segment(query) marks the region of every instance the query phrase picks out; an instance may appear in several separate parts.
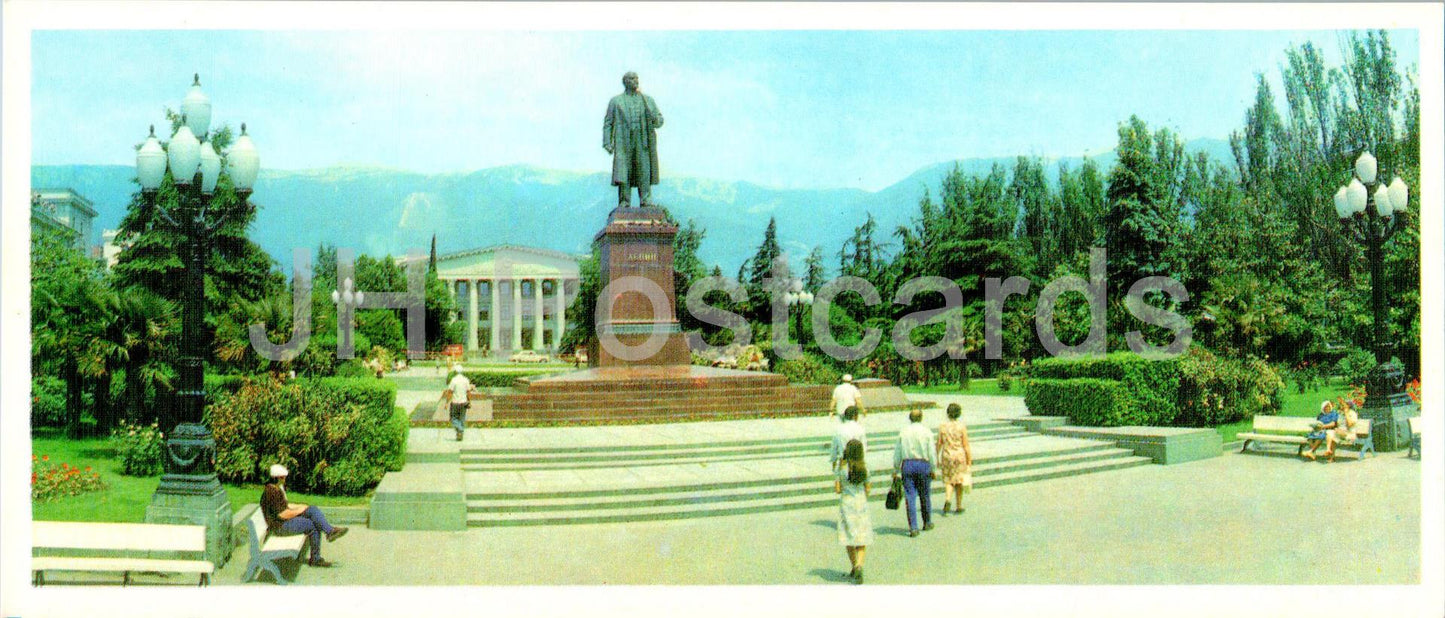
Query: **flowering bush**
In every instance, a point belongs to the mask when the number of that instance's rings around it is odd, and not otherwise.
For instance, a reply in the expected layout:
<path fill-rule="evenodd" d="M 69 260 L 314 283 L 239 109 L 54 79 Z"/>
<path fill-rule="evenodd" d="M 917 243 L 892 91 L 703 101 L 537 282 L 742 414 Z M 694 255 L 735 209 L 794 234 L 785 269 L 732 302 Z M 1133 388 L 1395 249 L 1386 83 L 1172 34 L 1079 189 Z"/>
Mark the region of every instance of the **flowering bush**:
<path fill-rule="evenodd" d="M 207 419 L 216 441 L 216 473 L 227 482 L 252 482 L 265 478 L 267 467 L 278 462 L 290 468 L 287 486 L 294 489 L 333 495 L 357 495 L 376 485 L 387 471 L 402 469 L 409 418 L 395 407 L 395 387 L 392 382 L 365 378 L 301 378 L 284 383 L 269 377 L 242 380 L 240 387 L 220 394 L 207 409 Z"/>
<path fill-rule="evenodd" d="M 1414 403 L 1419 404 L 1421 403 L 1421 385 L 1420 381 L 1417 377 L 1407 385 L 1407 392 Z"/>
<path fill-rule="evenodd" d="M 42 502 L 89 492 L 102 490 L 107 487 L 89 465 L 83 470 L 65 463 L 52 464 L 48 455 L 32 456 L 32 502 Z"/>
<path fill-rule="evenodd" d="M 156 423 L 148 425 L 130 424 L 122 420 L 119 426 L 111 433 L 111 443 L 122 460 L 122 473 L 131 476 L 152 476 L 160 472 L 162 464 L 164 433 L 160 431 Z"/>

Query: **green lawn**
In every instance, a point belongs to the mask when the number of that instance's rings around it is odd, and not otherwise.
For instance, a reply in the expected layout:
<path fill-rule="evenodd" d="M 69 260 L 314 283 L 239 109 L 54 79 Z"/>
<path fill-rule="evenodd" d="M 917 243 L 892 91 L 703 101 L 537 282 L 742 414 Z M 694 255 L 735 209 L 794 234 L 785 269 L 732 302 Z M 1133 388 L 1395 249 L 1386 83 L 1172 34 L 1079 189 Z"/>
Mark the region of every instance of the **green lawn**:
<path fill-rule="evenodd" d="M 1023 397 L 1024 391 L 1017 380 L 1013 381 L 1013 386 L 1008 392 L 998 388 L 997 379 L 975 379 L 971 381 L 968 389 L 960 390 L 956 382 L 926 387 L 913 385 L 901 387 L 905 393 L 914 394 L 937 394 Z"/>
<path fill-rule="evenodd" d="M 89 465 L 109 487 L 105 491 L 84 494 L 32 505 L 32 517 L 36 520 L 51 520 L 105 522 L 144 522 L 146 508 L 159 482 L 159 477 L 142 478 L 126 476 L 120 473 L 120 461 L 106 439 L 94 438 L 73 440 L 38 431 L 32 438 L 32 453 L 38 456 L 49 455 L 51 464 L 67 463 L 83 469 Z M 370 496 L 342 497 L 320 496 L 288 491 L 288 498 L 295 502 L 320 506 L 365 505 L 370 501 Z M 233 509 L 258 501 L 262 485 L 256 484 L 224 484 Z"/>

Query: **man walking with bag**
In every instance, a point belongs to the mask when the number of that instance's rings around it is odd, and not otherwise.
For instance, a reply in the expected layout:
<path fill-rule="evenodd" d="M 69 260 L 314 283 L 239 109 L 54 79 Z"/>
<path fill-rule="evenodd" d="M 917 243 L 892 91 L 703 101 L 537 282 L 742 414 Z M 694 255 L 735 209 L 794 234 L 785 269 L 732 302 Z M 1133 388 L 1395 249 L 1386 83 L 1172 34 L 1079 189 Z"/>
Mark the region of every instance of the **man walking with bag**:
<path fill-rule="evenodd" d="M 931 431 L 922 424 L 922 410 L 914 408 L 909 415 L 910 423 L 900 431 L 894 452 L 895 477 L 901 476 L 906 499 L 910 537 L 917 537 L 919 533 L 915 508 L 921 506 L 923 523 L 922 530 L 927 531 L 933 528 L 931 520 L 930 488 L 935 458 L 934 439 Z"/>

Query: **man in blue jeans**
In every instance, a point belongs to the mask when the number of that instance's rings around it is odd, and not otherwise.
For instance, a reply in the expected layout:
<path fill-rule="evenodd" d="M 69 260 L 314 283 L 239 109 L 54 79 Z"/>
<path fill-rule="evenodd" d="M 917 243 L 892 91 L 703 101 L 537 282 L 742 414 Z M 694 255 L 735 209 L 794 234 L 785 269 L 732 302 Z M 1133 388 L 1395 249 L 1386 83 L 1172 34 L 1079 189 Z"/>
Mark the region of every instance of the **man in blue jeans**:
<path fill-rule="evenodd" d="M 319 508 L 302 504 L 291 505 L 286 498 L 284 483 L 289 472 L 282 464 L 273 464 L 270 469 L 272 481 L 264 485 L 260 506 L 270 533 L 282 536 L 307 534 L 310 547 L 309 565 L 315 567 L 331 567 L 332 563 L 323 559 L 320 554 L 321 537 L 324 533 L 327 541 L 334 541 L 347 533 L 348 528 L 331 526 Z"/>
<path fill-rule="evenodd" d="M 935 446 L 932 433 L 922 422 L 922 409 L 914 409 L 909 414 L 910 423 L 900 431 L 894 454 L 895 476 L 901 476 L 905 493 L 910 537 L 917 537 L 919 533 L 915 506 L 921 506 L 924 532 L 932 529 L 931 516 L 930 489 L 935 457 Z"/>

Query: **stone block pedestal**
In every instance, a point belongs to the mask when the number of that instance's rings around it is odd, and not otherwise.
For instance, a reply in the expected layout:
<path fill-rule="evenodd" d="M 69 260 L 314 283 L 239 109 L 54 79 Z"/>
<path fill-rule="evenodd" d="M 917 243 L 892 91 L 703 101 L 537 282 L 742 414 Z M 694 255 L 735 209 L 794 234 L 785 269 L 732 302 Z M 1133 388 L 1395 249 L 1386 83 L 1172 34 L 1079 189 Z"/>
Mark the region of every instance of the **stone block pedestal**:
<path fill-rule="evenodd" d="M 145 523 L 157 524 L 202 525 L 206 527 L 206 545 L 205 558 L 213 563 L 218 569 L 228 562 L 231 554 L 232 507 L 226 492 L 217 484 L 213 492 L 205 494 L 185 494 L 155 493 L 146 511 Z"/>
<path fill-rule="evenodd" d="M 600 283 L 604 292 L 597 300 L 603 317 L 597 323 L 597 337 L 611 340 L 621 345 L 611 346 L 600 344 L 588 352 L 591 366 L 601 368 L 639 366 L 689 365 L 692 356 L 675 314 L 676 300 L 673 263 L 674 255 L 673 241 L 679 228 L 667 220 L 666 211 L 657 207 L 632 208 L 620 207 L 610 212 L 607 224 L 596 236 L 600 249 Z M 650 338 L 660 344 L 654 351 L 641 348 Z"/>
<path fill-rule="evenodd" d="M 418 530 L 453 531 L 466 529 L 467 521 L 464 485 L 459 463 L 408 463 L 402 471 L 386 473 L 378 487 L 370 505 L 369 528 L 379 530 Z"/>

